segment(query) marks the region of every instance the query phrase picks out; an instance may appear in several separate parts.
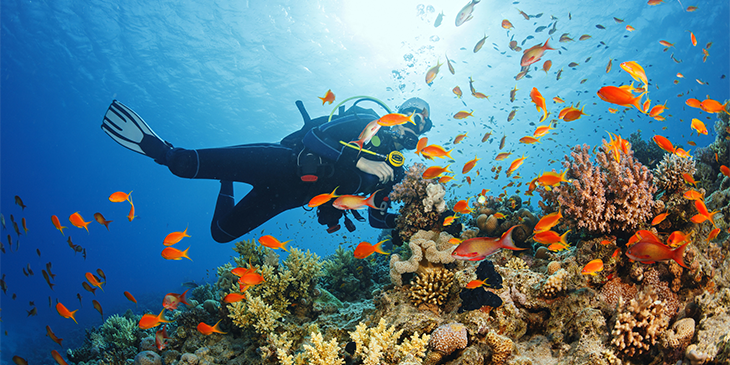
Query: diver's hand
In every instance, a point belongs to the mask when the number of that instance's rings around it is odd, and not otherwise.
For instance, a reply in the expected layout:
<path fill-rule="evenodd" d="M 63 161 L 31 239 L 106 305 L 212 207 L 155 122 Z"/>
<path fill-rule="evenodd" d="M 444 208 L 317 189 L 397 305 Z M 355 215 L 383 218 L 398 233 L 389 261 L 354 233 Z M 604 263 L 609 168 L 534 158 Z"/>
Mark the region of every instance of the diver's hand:
<path fill-rule="evenodd" d="M 381 184 L 393 180 L 394 176 L 393 170 L 386 162 L 382 161 L 374 161 L 361 157 L 357 162 L 356 167 L 363 172 L 377 176 Z"/>

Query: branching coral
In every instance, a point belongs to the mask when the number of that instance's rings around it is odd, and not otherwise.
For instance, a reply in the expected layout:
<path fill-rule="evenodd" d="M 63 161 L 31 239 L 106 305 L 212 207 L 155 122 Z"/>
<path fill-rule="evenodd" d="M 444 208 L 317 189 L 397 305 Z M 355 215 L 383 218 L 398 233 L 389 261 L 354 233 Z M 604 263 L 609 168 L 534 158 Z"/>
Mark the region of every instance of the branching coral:
<path fill-rule="evenodd" d="M 648 352 L 650 348 L 656 344 L 662 334 L 667 328 L 669 321 L 669 317 L 665 312 L 665 307 L 664 302 L 662 302 L 649 286 L 644 291 L 640 292 L 636 298 L 631 300 L 625 308 L 623 308 L 623 300 L 618 301 L 621 312 L 618 316 L 612 333 L 613 337 L 611 344 L 617 347 L 618 351 L 631 358 Z"/>
<path fill-rule="evenodd" d="M 324 260 L 324 274 L 322 278 L 322 286 L 343 301 L 356 301 L 360 299 L 369 298 L 374 280 L 374 271 L 370 261 L 356 259 L 353 254 L 353 250 L 347 250 L 340 246 L 336 250 L 334 255 Z"/>
<path fill-rule="evenodd" d="M 540 195 L 554 208 L 547 207 L 541 202 L 544 209 L 556 210 L 559 205 L 569 226 L 586 230 L 592 233 L 628 232 L 633 230 L 652 216 L 653 194 L 656 189 L 652 182 L 652 173 L 635 158 L 630 150 L 628 154 L 621 153 L 618 162 L 602 148 L 596 153 L 595 164 L 591 161 L 590 147 L 584 144 L 573 148 L 570 156 L 565 156 L 563 166 L 569 169 L 567 176 L 573 180 L 572 184 L 562 184 L 551 191 L 539 188 Z"/>
<path fill-rule="evenodd" d="M 232 318 L 233 324 L 241 328 L 246 328 L 251 327 L 261 336 L 265 338 L 268 334 L 273 333 L 277 324 L 277 320 L 283 315 L 275 310 L 271 306 L 267 304 L 259 297 L 249 295 L 248 299 L 245 301 L 236 302 L 229 304 L 229 318 Z"/>
<path fill-rule="evenodd" d="M 381 364 L 383 360 L 393 364 L 408 357 L 409 358 L 421 359 L 425 356 L 426 348 L 430 338 L 427 334 L 419 335 L 415 333 L 398 345 L 397 341 L 403 333 L 403 329 L 396 331 L 395 326 L 387 327 L 385 320 L 381 318 L 377 327 L 369 328 L 363 323 L 358 324 L 355 331 L 349 334 L 356 345 L 356 349 L 355 356 L 360 357 L 365 365 L 377 365 Z"/>
<path fill-rule="evenodd" d="M 437 189 L 432 187 L 430 196 L 428 189 L 430 181 L 423 178 L 422 175 L 426 168 L 423 164 L 414 163 L 407 171 L 405 176 L 401 182 L 393 187 L 393 191 L 389 195 L 390 200 L 394 202 L 402 202 L 403 204 L 399 212 L 400 214 L 396 221 L 397 225 L 396 231 L 398 232 L 400 241 L 405 242 L 409 240 L 412 235 L 420 229 L 428 230 L 440 226 L 439 217 L 439 206 L 445 207 L 443 200 L 443 196 L 437 197 L 440 193 Z M 435 205 L 436 209 L 430 207 L 426 208 L 425 203 Z"/>
<path fill-rule="evenodd" d="M 561 293 L 567 289 L 567 284 L 568 272 L 564 269 L 561 268 L 553 274 L 546 279 L 542 287 L 542 292 L 544 296 L 549 297 L 554 297 Z"/>
<path fill-rule="evenodd" d="M 422 305 L 427 308 L 437 313 L 439 309 L 446 301 L 453 282 L 454 274 L 446 269 L 438 268 L 433 268 L 423 272 L 417 276 L 416 281 L 410 286 L 409 296 L 415 306 L 420 308 Z"/>

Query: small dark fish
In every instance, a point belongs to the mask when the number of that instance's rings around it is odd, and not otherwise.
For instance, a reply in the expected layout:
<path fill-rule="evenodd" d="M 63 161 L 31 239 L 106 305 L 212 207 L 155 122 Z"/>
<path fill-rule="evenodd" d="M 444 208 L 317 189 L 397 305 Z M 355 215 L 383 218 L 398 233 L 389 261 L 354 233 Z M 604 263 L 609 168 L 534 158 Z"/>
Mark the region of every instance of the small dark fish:
<path fill-rule="evenodd" d="M 534 38 L 534 36 L 530 35 L 526 37 L 526 40 L 529 40 Z"/>
<path fill-rule="evenodd" d="M 189 282 L 184 282 L 180 285 L 183 287 L 191 288 L 195 288 L 199 286 L 199 284 L 198 284 L 193 281 L 187 281 Z"/>
<path fill-rule="evenodd" d="M 561 75 L 563 71 L 562 67 L 558 72 L 557 75 L 556 80 L 560 80 Z"/>
<path fill-rule="evenodd" d="M 587 34 L 586 34 L 579 36 L 579 41 L 583 41 L 591 38 L 591 36 Z"/>
<path fill-rule="evenodd" d="M 444 15 L 443 10 L 437 17 L 434 23 L 434 27 L 439 27 L 441 25 Z"/>
<path fill-rule="evenodd" d="M 104 281 L 106 281 L 106 277 L 104 272 L 100 269 L 100 268 L 96 270 L 100 277 L 104 279 Z"/>
<path fill-rule="evenodd" d="M 625 20 L 621 19 L 615 17 L 613 18 L 616 22 L 617 23 L 621 23 Z"/>
<path fill-rule="evenodd" d="M 504 135 L 501 140 L 500 143 L 499 149 L 501 150 L 504 146 L 505 145 L 506 135 Z"/>
<path fill-rule="evenodd" d="M 596 27 L 597 28 L 602 30 L 607 29 L 605 27 L 600 24 L 597 24 Z"/>
<path fill-rule="evenodd" d="M 580 82 L 580 84 L 584 84 L 587 80 L 588 79 L 582 79 Z"/>
<path fill-rule="evenodd" d="M 452 74 L 453 76 L 455 73 L 455 71 L 450 61 L 446 55 L 447 65 L 449 70 Z"/>
<path fill-rule="evenodd" d="M 532 16 L 531 17 L 537 18 L 541 18 L 543 15 L 543 13 L 539 13 L 539 14 Z"/>
<path fill-rule="evenodd" d="M 588 57 L 584 62 L 585 63 L 589 62 L 590 61 L 592 57 Z"/>
<path fill-rule="evenodd" d="M 551 35 L 556 32 L 557 28 L 556 30 L 557 20 L 554 24 L 553 22 L 553 27 L 548 31 L 549 35 Z"/>
<path fill-rule="evenodd" d="M 675 58 L 673 52 L 670 57 L 675 63 L 679 63 L 677 64 L 684 62 L 681 60 L 679 60 Z"/>
<path fill-rule="evenodd" d="M 572 68 L 573 67 L 575 67 L 579 65 L 579 64 L 575 62 L 572 62 L 567 65 Z"/>
<path fill-rule="evenodd" d="M 547 30 L 547 26 L 541 26 L 535 29 L 536 34 L 537 33 L 544 31 L 546 28 Z"/>
<path fill-rule="evenodd" d="M 7 290 L 7 285 L 5 281 L 6 274 L 2 274 L 2 278 L 0 278 L 0 289 L 2 289 L 3 293 L 6 294 Z"/>
<path fill-rule="evenodd" d="M 50 295 L 48 298 L 49 304 L 49 308 L 52 307 L 52 300 Z"/>
<path fill-rule="evenodd" d="M 37 309 L 38 308 L 34 307 L 30 310 L 26 312 L 28 312 L 28 317 L 32 316 L 36 316 L 37 314 Z"/>
<path fill-rule="evenodd" d="M 77 293 L 77 297 L 80 303 L 80 306 L 82 306 L 82 297 L 80 293 Z M 50 296 L 49 298 L 49 305 L 50 303 Z"/>
<path fill-rule="evenodd" d="M 100 303 L 96 300 L 94 300 L 96 299 L 92 300 L 93 307 L 101 314 L 102 322 L 103 320 L 103 310 Z"/>
<path fill-rule="evenodd" d="M 39 249 L 36 249 L 37 254 L 39 257 L 40 258 L 41 257 L 41 253 Z"/>
<path fill-rule="evenodd" d="M 51 289 L 52 290 L 53 290 L 53 286 L 55 286 L 55 284 L 53 284 L 50 282 L 50 278 L 48 274 L 45 270 L 42 270 L 42 274 L 47 283 Z"/>
<path fill-rule="evenodd" d="M 477 53 L 483 46 L 488 36 L 485 34 L 483 38 L 479 41 L 478 41 L 473 50 L 474 53 Z M 448 58 L 447 59 L 448 61 Z"/>
<path fill-rule="evenodd" d="M 22 208 L 23 211 L 26 207 L 26 205 L 24 205 L 22 199 L 17 195 L 16 194 L 14 198 L 15 200 L 15 204 L 16 204 Z"/>
<path fill-rule="evenodd" d="M 0 250 L 2 253 L 6 253 L 4 246 L 1 241 L 0 244 Z"/>
<path fill-rule="evenodd" d="M 572 13 L 569 12 L 569 20 L 572 20 Z"/>
<path fill-rule="evenodd" d="M 51 270 L 52 264 L 53 263 L 49 262 L 46 265 L 46 270 L 52 279 L 55 279 L 56 274 L 52 274 Z"/>
<path fill-rule="evenodd" d="M 29 275 L 33 276 L 34 274 L 31 268 L 29 262 L 27 265 L 27 270 L 29 274 Z"/>
<path fill-rule="evenodd" d="M 22 269 L 23 274 L 27 277 L 29 276 L 29 275 L 24 267 Z"/>

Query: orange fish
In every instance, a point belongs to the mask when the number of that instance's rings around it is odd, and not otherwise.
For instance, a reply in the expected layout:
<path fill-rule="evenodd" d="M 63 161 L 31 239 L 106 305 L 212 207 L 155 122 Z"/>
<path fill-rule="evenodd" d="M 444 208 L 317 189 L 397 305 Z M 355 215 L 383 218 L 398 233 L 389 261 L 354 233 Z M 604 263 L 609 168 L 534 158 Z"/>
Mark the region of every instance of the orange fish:
<path fill-rule="evenodd" d="M 480 159 L 475 156 L 475 158 L 467 162 L 462 169 L 462 174 L 465 174 L 472 170 L 477 162 Z"/>
<path fill-rule="evenodd" d="M 686 10 L 688 12 L 693 12 L 697 10 L 699 8 L 696 6 L 688 6 Z"/>
<path fill-rule="evenodd" d="M 557 187 L 563 182 L 570 183 L 571 181 L 566 179 L 565 177 L 568 171 L 567 169 L 561 173 L 557 173 L 553 171 L 543 173 L 537 180 L 540 185 L 547 186 Z"/>
<path fill-rule="evenodd" d="M 545 136 L 549 131 L 554 129 L 551 124 L 549 124 L 545 126 L 538 126 L 533 134 L 534 137 L 539 138 Z"/>
<path fill-rule="evenodd" d="M 248 272 L 241 275 L 238 281 L 240 287 L 242 291 L 246 288 L 252 286 L 258 285 L 265 282 L 265 278 L 254 270 Z"/>
<path fill-rule="evenodd" d="M 95 309 L 101 314 L 102 319 L 103 321 L 103 310 L 101 305 L 96 299 L 92 300 L 92 304 Z"/>
<path fill-rule="evenodd" d="M 54 226 L 57 229 L 65 236 L 64 232 L 63 234 L 63 229 L 68 227 L 63 226 L 62 227 L 58 217 L 56 215 L 52 215 L 51 219 Z"/>
<path fill-rule="evenodd" d="M 591 275 L 596 276 L 599 271 L 600 273 L 603 269 L 603 261 L 600 259 L 594 259 L 585 265 L 582 269 L 581 274 L 584 275 Z"/>
<path fill-rule="evenodd" d="M 718 213 L 717 211 L 711 212 L 709 212 L 705 204 L 702 200 L 695 200 L 695 206 L 699 213 L 699 215 L 701 215 L 706 219 L 704 220 L 709 220 L 715 227 L 714 219 L 714 215 Z M 699 222 L 694 222 L 697 223 Z"/>
<path fill-rule="evenodd" d="M 518 140 L 522 143 L 529 144 L 539 143 L 539 139 L 532 136 L 525 136 L 521 138 Z"/>
<path fill-rule="evenodd" d="M 131 202 L 131 196 L 132 191 L 129 192 L 131 193 L 126 193 L 119 191 L 114 193 L 113 193 L 109 196 L 109 200 L 116 203 L 120 202 L 129 201 Z"/>
<path fill-rule="evenodd" d="M 462 214 L 468 214 L 472 212 L 473 210 L 469 207 L 468 202 L 470 198 L 470 196 L 468 199 L 459 201 L 453 206 L 452 210 L 457 213 Z"/>
<path fill-rule="evenodd" d="M 462 92 L 459 86 L 455 86 L 452 90 L 453 93 L 459 98 L 461 98 L 463 93 Z"/>
<path fill-rule="evenodd" d="M 414 122 L 413 118 L 415 114 L 415 111 L 408 115 L 397 113 L 393 113 L 387 114 L 382 117 L 378 119 L 377 123 L 382 126 L 392 126 L 401 125 L 409 122 L 416 125 L 415 120 Z"/>
<path fill-rule="evenodd" d="M 456 215 L 452 215 L 445 218 L 442 224 L 444 226 L 448 226 L 452 224 L 455 220 L 459 218 L 460 217 Z"/>
<path fill-rule="evenodd" d="M 174 310 L 178 308 L 179 304 L 182 303 L 188 306 L 190 306 L 186 299 L 187 299 L 186 294 L 189 290 L 189 289 L 181 294 L 173 293 L 169 293 L 164 296 L 162 306 L 166 309 L 170 310 Z"/>
<path fill-rule="evenodd" d="M 527 248 L 520 248 L 515 245 L 512 236 L 512 231 L 518 226 L 513 226 L 503 234 L 500 238 L 482 237 L 478 237 L 465 240 L 460 243 L 452 253 L 452 257 L 459 260 L 479 261 L 497 252 L 502 248 L 513 250 L 524 250 Z"/>
<path fill-rule="evenodd" d="M 114 221 L 109 220 L 106 220 L 101 213 L 98 212 L 94 214 L 94 217 L 97 222 L 103 225 L 109 230 L 108 224 Z"/>
<path fill-rule="evenodd" d="M 635 31 L 635 28 L 630 25 L 626 25 L 625 29 L 628 31 L 633 32 L 631 31 Z"/>
<path fill-rule="evenodd" d="M 695 108 L 699 108 L 701 107 L 701 103 L 698 99 L 692 98 L 688 98 L 685 103 L 689 106 Z"/>
<path fill-rule="evenodd" d="M 620 64 L 620 67 L 632 76 L 635 80 L 640 81 L 643 83 L 644 90 L 646 90 L 646 85 L 648 85 L 648 79 L 644 70 L 642 66 L 640 66 L 637 62 L 633 61 L 628 61 Z"/>
<path fill-rule="evenodd" d="M 509 20 L 505 19 L 504 19 L 501 24 L 502 28 L 507 29 L 512 29 L 513 27 L 512 23 Z"/>
<path fill-rule="evenodd" d="M 355 195 L 342 195 L 333 201 L 332 205 L 336 208 L 342 210 L 352 210 L 363 209 L 366 207 L 368 207 L 379 210 L 383 208 L 375 206 L 375 196 L 380 190 L 374 192 L 367 198 L 363 196 Z"/>
<path fill-rule="evenodd" d="M 289 240 L 282 242 L 270 235 L 266 235 L 259 238 L 258 241 L 261 245 L 272 249 L 278 249 L 280 248 L 288 252 L 288 250 L 286 246 L 287 243 L 291 241 L 292 240 Z"/>
<path fill-rule="evenodd" d="M 424 147 L 421 152 L 423 156 L 442 158 L 448 157 L 451 159 L 453 159 L 450 154 L 452 150 L 446 151 L 442 146 L 438 145 L 429 145 Z"/>
<path fill-rule="evenodd" d="M 511 152 L 501 152 L 503 153 L 499 153 L 495 158 L 496 161 L 504 160 L 505 159 L 511 155 Z"/>
<path fill-rule="evenodd" d="M 573 121 L 579 119 L 584 115 L 588 115 L 583 112 L 585 105 L 580 109 L 575 108 L 571 105 L 570 107 L 567 107 L 561 110 L 559 114 L 559 118 L 567 122 Z"/>
<path fill-rule="evenodd" d="M 685 183 L 696 186 L 697 182 L 696 182 L 691 174 L 684 172 L 686 173 L 682 173 L 682 176 L 685 182 Z"/>
<path fill-rule="evenodd" d="M 720 168 L 721 173 L 726 176 L 729 177 L 730 177 L 730 168 L 727 168 L 729 167 L 725 165 L 721 165 Z"/>
<path fill-rule="evenodd" d="M 597 95 L 603 100 L 610 103 L 626 107 L 633 106 L 638 110 L 643 112 L 641 101 L 643 94 L 635 97 L 633 95 L 630 91 L 618 87 L 612 86 L 606 86 L 599 89 Z"/>
<path fill-rule="evenodd" d="M 166 330 L 166 324 L 165 326 L 164 324 L 162 329 L 155 332 L 155 345 L 158 349 L 158 350 L 162 351 L 165 347 L 167 345 L 166 340 L 170 338 Z"/>
<path fill-rule="evenodd" d="M 674 44 L 664 40 L 660 40 L 659 43 L 664 46 L 667 47 L 673 47 Z"/>
<path fill-rule="evenodd" d="M 463 240 L 453 237 L 448 241 L 448 242 L 453 245 L 460 244 L 462 241 Z"/>
<path fill-rule="evenodd" d="M 78 212 L 74 212 L 69 218 L 69 220 L 73 226 L 80 228 L 85 228 L 89 233 L 88 228 L 88 224 L 92 222 L 91 221 L 87 222 L 86 223 Z"/>
<path fill-rule="evenodd" d="M 649 112 L 649 116 L 651 117 L 655 117 L 659 115 L 669 108 L 666 108 L 666 103 L 662 105 L 657 105 L 651 108 L 651 109 Z"/>
<path fill-rule="evenodd" d="M 46 328 L 46 332 L 47 330 L 46 336 L 50 337 L 53 341 L 57 343 L 61 346 L 63 346 L 62 343 L 62 341 L 63 339 L 57 337 L 53 332 L 50 327 L 50 326 L 47 325 Z"/>
<path fill-rule="evenodd" d="M 358 244 L 354 251 L 354 257 L 357 259 L 363 259 L 369 256 L 375 252 L 385 255 L 389 255 L 389 253 L 383 251 L 382 246 L 384 242 L 388 241 L 388 239 L 381 241 L 374 245 L 364 241 Z"/>
<path fill-rule="evenodd" d="M 560 243 L 567 248 L 569 245 L 566 240 L 567 235 L 571 230 L 566 231 L 563 235 L 560 235 L 556 232 L 549 230 L 543 232 L 535 233 L 532 238 L 537 242 L 547 245 L 556 243 Z"/>
<path fill-rule="evenodd" d="M 707 129 L 703 122 L 696 118 L 693 118 L 691 122 L 691 129 L 695 130 L 698 134 L 702 134 L 707 135 L 708 133 Z"/>
<path fill-rule="evenodd" d="M 224 332 L 220 330 L 219 325 L 219 323 L 223 320 L 221 319 L 213 326 L 208 325 L 203 322 L 201 322 L 197 325 L 196 329 L 201 333 L 204 335 L 209 335 L 213 333 L 225 334 L 228 332 Z"/>
<path fill-rule="evenodd" d="M 466 286 L 467 289 L 474 289 L 488 284 L 486 283 L 487 279 L 483 279 L 485 280 L 473 280 L 469 282 Z"/>
<path fill-rule="evenodd" d="M 550 60 L 546 60 L 544 63 L 542 68 L 546 73 L 547 74 L 550 69 L 552 65 L 552 61 Z"/>
<path fill-rule="evenodd" d="M 490 132 L 486 132 L 481 141 L 481 142 L 485 142 L 490 138 L 492 133 Z"/>
<path fill-rule="evenodd" d="M 318 97 L 321 101 L 322 99 L 322 105 L 323 105 L 327 102 L 331 105 L 335 99 L 335 97 L 334 93 L 332 93 L 331 89 L 327 91 L 324 97 Z"/>
<path fill-rule="evenodd" d="M 134 205 L 130 199 L 130 209 L 129 213 L 127 217 L 129 222 L 132 222 L 134 218 L 136 218 Z"/>
<path fill-rule="evenodd" d="M 690 31 L 691 38 L 691 42 L 693 46 L 696 46 L 697 45 L 697 41 L 695 35 Z"/>
<path fill-rule="evenodd" d="M 453 115 L 454 120 L 455 119 L 463 119 L 472 116 L 473 118 L 473 111 L 469 112 L 464 111 L 460 111 Z"/>
<path fill-rule="evenodd" d="M 453 142 L 451 143 L 455 144 L 458 144 L 466 137 L 468 133 L 462 133 L 464 134 L 460 134 L 455 137 Z"/>
<path fill-rule="evenodd" d="M 427 137 L 424 137 L 420 138 L 417 144 L 416 150 L 415 152 L 417 155 L 421 153 L 424 147 L 426 147 L 428 143 L 428 139 Z"/>
<path fill-rule="evenodd" d="M 87 272 L 85 275 L 86 278 L 89 283 L 93 286 L 97 287 L 103 291 L 104 291 L 101 285 L 104 283 L 100 282 L 99 281 L 99 280 L 95 275 L 90 272 Z"/>
<path fill-rule="evenodd" d="M 658 146 L 662 149 L 667 152 L 674 153 L 676 149 L 673 145 L 668 139 L 664 137 L 659 135 L 656 135 L 652 138 Z"/>
<path fill-rule="evenodd" d="M 434 166 L 430 167 L 425 170 L 422 175 L 423 178 L 428 180 L 429 179 L 433 179 L 439 177 L 444 173 L 452 173 L 454 172 L 447 170 L 450 165 L 444 166 L 446 167 Z"/>
<path fill-rule="evenodd" d="M 140 329 L 148 329 L 153 328 L 163 323 L 170 323 L 171 321 L 166 320 L 164 317 L 164 307 L 163 310 L 156 316 L 152 314 L 144 314 L 140 320 L 138 324 Z"/>
<path fill-rule="evenodd" d="M 54 349 L 54 350 L 51 351 L 51 354 L 54 360 L 60 365 L 68 365 L 68 364 L 63 358 L 58 351 Z"/>
<path fill-rule="evenodd" d="M 656 216 L 651 222 L 652 227 L 653 226 L 657 225 L 663 221 L 669 214 L 670 213 L 666 212 Z"/>
<path fill-rule="evenodd" d="M 532 102 L 535 103 L 537 111 L 542 110 L 543 112 L 543 116 L 540 120 L 539 122 L 543 122 L 547 117 L 548 113 L 546 106 L 545 99 L 537 89 L 537 88 L 533 87 L 531 90 L 530 95 Z"/>
<path fill-rule="evenodd" d="M 136 304 L 137 304 L 137 301 L 131 293 L 127 291 L 125 291 L 124 294 L 127 299 Z"/>
<path fill-rule="evenodd" d="M 715 100 L 708 98 L 701 102 L 700 107 L 703 111 L 710 113 L 715 113 L 724 112 L 728 113 L 727 110 L 728 102 L 722 104 Z"/>
<path fill-rule="evenodd" d="M 226 295 L 222 300 L 226 303 L 232 303 L 241 301 L 246 299 L 245 293 L 231 293 Z"/>
<path fill-rule="evenodd" d="M 69 311 L 62 303 L 58 302 L 56 305 L 56 309 L 59 314 L 60 315 L 65 318 L 70 318 L 74 320 L 78 325 L 78 323 L 75 318 L 75 313 L 79 310 Z"/>
<path fill-rule="evenodd" d="M 442 64 L 441 63 L 437 61 L 437 65 L 430 68 L 427 72 L 425 78 L 426 83 L 430 86 L 433 82 L 438 74 L 440 67 Z"/>
<path fill-rule="evenodd" d="M 308 202 L 308 206 L 312 208 L 315 207 L 319 206 L 325 203 L 334 198 L 338 197 L 338 195 L 335 195 L 336 189 L 339 187 L 337 187 L 330 193 L 320 194 L 314 197 Z"/>
<path fill-rule="evenodd" d="M 558 211 L 547 215 L 540 219 L 533 229 L 533 232 L 536 233 L 544 232 L 549 230 L 553 227 L 558 224 L 559 219 L 563 217 L 560 211 Z"/>
<path fill-rule="evenodd" d="M 472 94 L 475 97 L 481 99 L 489 99 L 489 96 L 484 94 L 480 92 L 476 92 Z"/>
<path fill-rule="evenodd" d="M 667 244 L 672 247 L 675 247 L 684 242 L 687 242 L 689 239 L 686 234 L 680 231 L 675 231 L 671 233 L 667 239 Z"/>
<path fill-rule="evenodd" d="M 552 100 L 556 103 L 564 103 L 564 100 L 559 97 L 556 96 L 555 98 L 554 96 Z"/>
<path fill-rule="evenodd" d="M 541 58 L 547 50 L 556 50 L 550 47 L 548 43 L 549 39 L 542 45 L 538 44 L 524 51 L 520 62 L 520 66 L 526 67 L 534 63 L 539 62 Z"/>
<path fill-rule="evenodd" d="M 445 175 L 447 176 L 441 176 L 438 181 L 440 182 L 438 183 L 446 183 L 453 180 L 454 178 L 455 177 L 451 176 Z"/>
<path fill-rule="evenodd" d="M 188 259 L 192 261 L 192 260 L 188 255 L 188 251 L 190 247 L 186 248 L 183 252 L 173 247 L 166 247 L 161 253 L 162 257 L 168 260 L 181 260 L 183 257 Z"/>
<path fill-rule="evenodd" d="M 187 234 L 187 228 L 188 230 L 187 226 L 186 228 L 183 232 L 178 231 L 170 233 L 166 236 L 163 242 L 163 245 L 168 246 L 174 245 L 175 244 L 179 242 L 185 237 L 192 237 Z"/>
<path fill-rule="evenodd" d="M 629 248 L 626 253 L 629 258 L 644 263 L 651 263 L 671 259 L 678 263 L 681 267 L 690 268 L 683 262 L 683 254 L 689 242 L 673 250 L 660 242 L 656 242 L 642 238 L 639 242 Z"/>
<path fill-rule="evenodd" d="M 512 161 L 506 173 L 508 176 L 523 164 L 524 160 L 528 157 L 523 155 L 523 156 Z"/>
<path fill-rule="evenodd" d="M 17 365 L 28 365 L 28 361 L 21 357 L 16 355 L 12 357 L 13 362 Z"/>
<path fill-rule="evenodd" d="M 492 215 L 494 216 L 494 217 L 498 219 L 503 219 L 507 217 L 502 213 L 498 212 Z"/>
<path fill-rule="evenodd" d="M 720 229 L 718 228 L 714 228 L 709 234 L 707 238 L 707 240 L 708 242 L 716 238 L 720 232 Z"/>

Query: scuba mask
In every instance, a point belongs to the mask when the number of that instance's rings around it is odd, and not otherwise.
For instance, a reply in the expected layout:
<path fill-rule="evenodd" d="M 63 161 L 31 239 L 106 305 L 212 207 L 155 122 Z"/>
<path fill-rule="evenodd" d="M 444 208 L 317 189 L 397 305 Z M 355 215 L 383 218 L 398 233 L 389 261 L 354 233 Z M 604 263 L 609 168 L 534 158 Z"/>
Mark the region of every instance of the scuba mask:
<path fill-rule="evenodd" d="M 400 144 L 405 148 L 409 150 L 414 150 L 417 148 L 417 144 L 419 139 L 417 135 L 410 133 L 407 132 L 402 135 L 398 134 L 396 136 L 396 141 Z"/>

